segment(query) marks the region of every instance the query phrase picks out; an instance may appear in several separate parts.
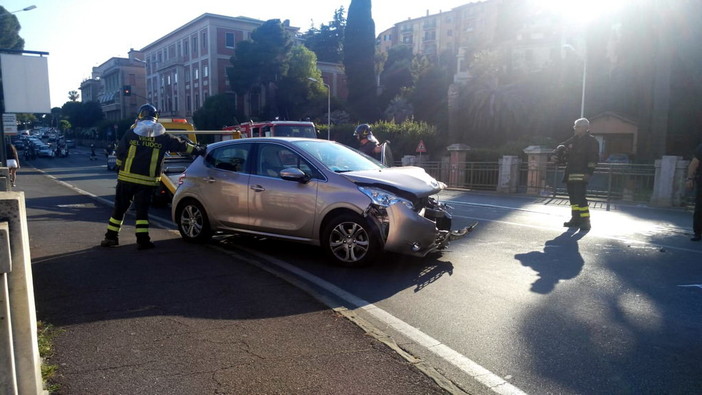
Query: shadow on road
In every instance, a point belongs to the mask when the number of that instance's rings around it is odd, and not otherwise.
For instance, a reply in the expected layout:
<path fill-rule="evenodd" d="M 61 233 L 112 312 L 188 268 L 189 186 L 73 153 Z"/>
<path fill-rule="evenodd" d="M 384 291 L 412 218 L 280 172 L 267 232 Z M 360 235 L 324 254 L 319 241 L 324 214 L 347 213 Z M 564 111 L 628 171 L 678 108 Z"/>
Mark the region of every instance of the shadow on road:
<path fill-rule="evenodd" d="M 540 294 L 547 294 L 553 291 L 556 285 L 561 281 L 575 278 L 581 271 L 584 265 L 584 261 L 579 251 L 578 242 L 587 232 L 575 232 L 568 230 L 552 240 L 546 241 L 542 252 L 534 251 L 522 254 L 516 254 L 515 259 L 519 260 L 523 266 L 529 267 L 538 273 L 539 277 L 531 286 L 531 291 Z"/>

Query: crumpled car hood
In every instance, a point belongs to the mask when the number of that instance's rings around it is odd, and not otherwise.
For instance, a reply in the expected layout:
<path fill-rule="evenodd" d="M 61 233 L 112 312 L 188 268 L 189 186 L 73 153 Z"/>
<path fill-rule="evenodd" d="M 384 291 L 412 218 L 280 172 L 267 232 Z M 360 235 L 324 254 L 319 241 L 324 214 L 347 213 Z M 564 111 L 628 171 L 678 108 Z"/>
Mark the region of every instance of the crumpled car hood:
<path fill-rule="evenodd" d="M 422 198 L 436 194 L 444 188 L 443 184 L 439 182 L 428 174 L 423 168 L 411 166 L 404 166 L 402 167 L 394 167 L 377 170 L 368 170 L 343 173 L 341 174 L 358 185 L 379 187 L 409 198 Z"/>

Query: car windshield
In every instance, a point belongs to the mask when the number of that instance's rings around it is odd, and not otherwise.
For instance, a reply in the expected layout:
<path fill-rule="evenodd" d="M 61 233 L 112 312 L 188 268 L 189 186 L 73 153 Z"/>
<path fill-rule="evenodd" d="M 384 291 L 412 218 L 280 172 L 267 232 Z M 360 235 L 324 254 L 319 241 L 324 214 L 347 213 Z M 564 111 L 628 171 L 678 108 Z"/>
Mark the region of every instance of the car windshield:
<path fill-rule="evenodd" d="M 341 144 L 337 144 L 322 140 L 307 140 L 303 141 L 296 141 L 295 145 L 320 161 L 329 169 L 336 172 L 344 172 L 381 169 L 385 167 L 379 162 L 372 158 Z"/>

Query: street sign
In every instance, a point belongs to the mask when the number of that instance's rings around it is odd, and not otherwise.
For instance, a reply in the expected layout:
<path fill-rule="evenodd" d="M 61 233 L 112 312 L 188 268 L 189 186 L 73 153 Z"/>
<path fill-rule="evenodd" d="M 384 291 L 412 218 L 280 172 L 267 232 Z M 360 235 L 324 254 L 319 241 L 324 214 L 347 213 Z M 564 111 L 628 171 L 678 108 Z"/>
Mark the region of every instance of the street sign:
<path fill-rule="evenodd" d="M 420 141 L 416 149 L 416 152 L 419 153 L 425 153 L 427 152 L 423 140 L 420 140 Z"/>
<path fill-rule="evenodd" d="M 2 118 L 3 126 L 4 131 L 5 135 L 15 135 L 18 133 L 17 126 L 16 114 L 3 114 Z"/>

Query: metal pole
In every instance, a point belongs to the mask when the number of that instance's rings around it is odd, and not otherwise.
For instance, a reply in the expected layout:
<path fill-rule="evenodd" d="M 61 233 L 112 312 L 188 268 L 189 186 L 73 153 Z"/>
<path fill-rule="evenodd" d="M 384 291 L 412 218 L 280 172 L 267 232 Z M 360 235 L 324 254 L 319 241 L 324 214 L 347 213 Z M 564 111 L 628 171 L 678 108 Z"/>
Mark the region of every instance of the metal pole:
<path fill-rule="evenodd" d="M 6 159 L 6 147 L 5 140 L 4 127 L 4 123 L 0 123 L 0 166 L 6 166 L 7 164 Z M 3 106 L 1 107 L 0 108 L 0 114 L 4 114 L 4 106 Z"/>
<path fill-rule="evenodd" d="M 583 68 L 582 88 L 581 103 L 581 108 L 580 117 L 583 118 L 584 116 L 585 94 L 586 90 L 587 64 L 587 43 L 586 40 L 584 45 Z"/>
<path fill-rule="evenodd" d="M 330 104 L 331 90 L 331 89 L 330 85 L 325 83 L 325 84 L 328 90 L 328 116 L 327 124 L 328 126 L 328 140 L 330 140 L 331 124 Z"/>

